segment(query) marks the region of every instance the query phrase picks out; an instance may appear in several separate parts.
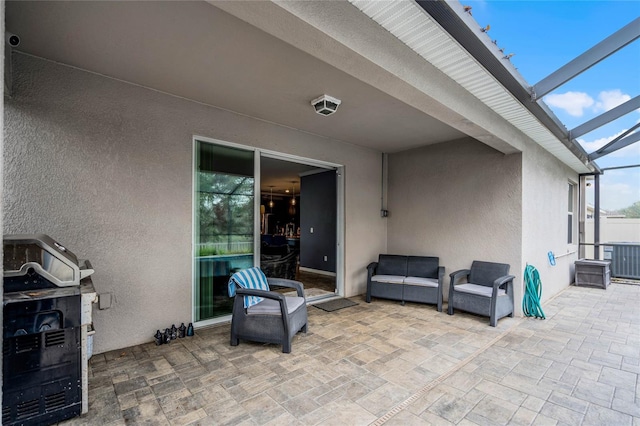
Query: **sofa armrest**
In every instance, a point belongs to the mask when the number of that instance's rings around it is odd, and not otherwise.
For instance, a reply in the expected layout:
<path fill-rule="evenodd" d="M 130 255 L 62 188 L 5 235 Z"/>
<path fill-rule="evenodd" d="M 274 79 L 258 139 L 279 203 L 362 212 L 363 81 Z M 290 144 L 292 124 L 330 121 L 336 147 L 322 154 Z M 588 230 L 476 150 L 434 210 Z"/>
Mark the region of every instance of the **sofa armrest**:
<path fill-rule="evenodd" d="M 365 301 L 370 304 L 371 298 L 371 279 L 374 275 L 378 265 L 378 262 L 371 262 L 367 267 L 367 289 L 365 297 Z"/>

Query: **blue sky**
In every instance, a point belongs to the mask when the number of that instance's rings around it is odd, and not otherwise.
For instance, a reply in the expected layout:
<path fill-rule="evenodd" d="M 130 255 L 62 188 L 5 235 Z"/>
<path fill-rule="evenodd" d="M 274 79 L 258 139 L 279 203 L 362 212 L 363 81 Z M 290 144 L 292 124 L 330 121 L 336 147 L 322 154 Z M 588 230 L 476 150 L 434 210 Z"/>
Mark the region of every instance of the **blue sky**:
<path fill-rule="evenodd" d="M 640 16 L 640 0 L 614 1 L 571 1 L 461 0 L 462 5 L 472 6 L 471 14 L 481 27 L 491 26 L 487 34 L 507 54 L 514 53 L 510 60 L 528 83 L 533 85 L 593 46 Z M 640 39 L 629 45 L 542 98 L 566 127 L 571 129 L 608 110 L 640 94 Z M 606 171 L 601 181 L 601 207 L 611 210 L 622 208 L 640 200 L 640 168 Z M 588 153 L 593 152 L 640 121 L 640 111 L 635 111 L 577 139 Z M 601 168 L 636 164 L 640 164 L 640 141 L 634 144 L 595 161 Z"/>

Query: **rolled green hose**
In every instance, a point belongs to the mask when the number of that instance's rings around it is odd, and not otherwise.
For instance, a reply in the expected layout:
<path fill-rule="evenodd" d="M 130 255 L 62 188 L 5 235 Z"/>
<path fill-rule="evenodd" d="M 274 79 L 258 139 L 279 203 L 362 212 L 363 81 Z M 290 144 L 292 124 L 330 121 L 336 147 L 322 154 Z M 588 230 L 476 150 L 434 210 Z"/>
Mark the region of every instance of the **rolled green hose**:
<path fill-rule="evenodd" d="M 525 316 L 544 319 L 546 318 L 541 307 L 540 301 L 542 293 L 542 285 L 538 271 L 533 265 L 527 265 L 524 272 L 525 289 L 522 306 L 523 312 Z"/>

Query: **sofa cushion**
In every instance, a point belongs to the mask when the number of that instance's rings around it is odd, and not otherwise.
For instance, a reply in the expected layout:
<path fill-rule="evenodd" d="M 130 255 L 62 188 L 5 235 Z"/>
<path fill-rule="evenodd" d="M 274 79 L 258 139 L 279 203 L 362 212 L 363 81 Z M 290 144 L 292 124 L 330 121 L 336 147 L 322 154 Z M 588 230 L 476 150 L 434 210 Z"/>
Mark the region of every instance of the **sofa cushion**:
<path fill-rule="evenodd" d="M 455 291 L 461 292 L 478 295 L 490 298 L 492 295 L 493 287 L 488 287 L 488 286 L 469 283 L 456 285 L 453 287 Z M 502 296 L 506 295 L 506 291 L 503 289 L 498 289 L 498 296 Z"/>
<path fill-rule="evenodd" d="M 428 278 L 438 278 L 439 257 L 413 256 L 409 256 L 407 262 L 407 276 L 421 277 Z"/>
<path fill-rule="evenodd" d="M 277 300 L 264 298 L 262 301 L 255 305 L 254 305 L 247 309 L 247 314 L 260 314 L 277 315 L 281 315 L 280 303 Z M 305 303 L 305 299 L 302 297 L 290 297 L 286 297 L 287 310 L 289 314 L 293 313 L 297 309 L 303 304 Z"/>
<path fill-rule="evenodd" d="M 425 278 L 421 277 L 409 276 L 404 279 L 404 284 L 409 285 L 421 286 L 432 287 L 438 287 L 439 283 L 437 279 L 431 278 Z"/>
<path fill-rule="evenodd" d="M 393 275 L 374 275 L 371 279 L 371 281 L 386 283 L 397 284 L 403 284 L 405 279 L 405 276 Z"/>
<path fill-rule="evenodd" d="M 395 255 L 380 254 L 378 264 L 376 270 L 376 275 L 386 275 L 407 276 L 407 256 Z"/>

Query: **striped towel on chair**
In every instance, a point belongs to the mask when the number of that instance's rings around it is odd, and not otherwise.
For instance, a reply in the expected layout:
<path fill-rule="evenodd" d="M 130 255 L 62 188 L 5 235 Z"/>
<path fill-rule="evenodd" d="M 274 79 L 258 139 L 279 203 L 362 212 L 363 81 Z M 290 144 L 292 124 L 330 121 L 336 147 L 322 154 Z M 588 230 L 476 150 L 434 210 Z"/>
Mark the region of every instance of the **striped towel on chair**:
<path fill-rule="evenodd" d="M 234 297 L 236 293 L 235 285 L 237 285 L 246 289 L 256 289 L 269 291 L 268 283 L 265 274 L 257 267 L 246 269 L 234 273 L 230 278 L 228 284 L 228 292 L 230 297 Z M 248 308 L 262 301 L 263 298 L 255 296 L 244 296 L 244 307 Z"/>

